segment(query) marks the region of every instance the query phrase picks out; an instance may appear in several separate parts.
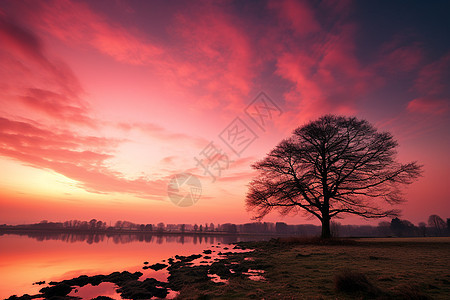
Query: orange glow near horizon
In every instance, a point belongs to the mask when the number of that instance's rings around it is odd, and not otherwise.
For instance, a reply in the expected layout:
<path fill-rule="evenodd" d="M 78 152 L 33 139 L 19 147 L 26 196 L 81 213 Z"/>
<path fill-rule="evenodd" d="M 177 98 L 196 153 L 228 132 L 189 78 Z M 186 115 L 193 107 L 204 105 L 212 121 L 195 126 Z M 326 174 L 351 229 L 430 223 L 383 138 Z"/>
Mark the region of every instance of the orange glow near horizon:
<path fill-rule="evenodd" d="M 193 3 L 135 2 L 96 3 L 63 0 L 26 2 L 4 1 L 0 5 L 0 224 L 14 224 L 75 219 L 88 220 L 94 218 L 108 222 L 127 220 L 138 223 L 245 223 L 251 221 L 252 214 L 246 211 L 244 201 L 248 184 L 254 174 L 250 165 L 262 157 L 297 127 L 326 113 L 352 115 L 366 119 L 380 129 L 392 132 L 399 142 L 399 158 L 400 162 L 417 161 L 424 165 L 424 177 L 406 189 L 402 217 L 416 224 L 426 220 L 431 213 L 450 218 L 449 192 L 450 142 L 450 93 L 449 89 L 450 51 L 448 45 L 434 44 L 427 50 L 426 32 L 418 32 L 415 38 L 407 37 L 412 26 L 418 30 L 426 30 L 419 24 L 401 24 L 388 35 L 381 32 L 369 45 L 370 29 L 379 21 L 359 18 L 359 4 L 348 2 L 312 4 L 306 1 L 269 1 L 258 4 L 231 2 L 222 3 L 198 2 Z M 175 206 L 167 197 L 167 186 L 173 175 L 187 171 L 199 176 L 202 186 L 202 197 L 193 207 Z M 236 117 L 240 117 L 258 136 L 238 157 L 218 136 Z M 194 161 L 211 141 L 225 151 L 232 162 L 215 181 Z M 245 113 L 245 109 L 262 90 L 282 109 L 262 131 Z M 283 217 L 273 213 L 265 220 L 292 223 L 316 223 L 300 215 Z M 339 222 L 345 224 L 367 222 L 351 216 Z"/>

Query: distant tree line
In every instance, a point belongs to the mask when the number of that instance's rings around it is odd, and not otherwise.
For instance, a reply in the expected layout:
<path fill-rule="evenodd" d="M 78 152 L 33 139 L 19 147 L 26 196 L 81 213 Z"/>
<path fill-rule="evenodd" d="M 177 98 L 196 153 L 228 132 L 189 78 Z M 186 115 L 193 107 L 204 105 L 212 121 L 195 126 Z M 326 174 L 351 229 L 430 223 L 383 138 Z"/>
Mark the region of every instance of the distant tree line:
<path fill-rule="evenodd" d="M 254 222 L 242 224 L 225 223 L 216 225 L 212 223 L 198 224 L 166 224 L 161 222 L 156 224 L 139 224 L 127 221 L 118 221 L 112 226 L 108 226 L 107 223 L 100 220 L 93 219 L 89 221 L 71 220 L 63 222 L 50 222 L 45 220 L 35 224 L 17 225 L 0 225 L 0 230 L 37 230 L 76 231 L 85 231 L 103 233 L 121 232 L 150 233 L 216 233 L 239 234 L 262 234 L 285 235 L 312 236 L 317 236 L 321 234 L 321 226 L 307 224 L 293 225 L 289 225 L 283 222 Z M 330 227 L 332 236 L 339 237 L 385 237 L 389 236 L 404 237 L 445 236 L 450 236 L 450 217 L 444 221 L 439 215 L 431 215 L 426 223 L 421 221 L 417 226 L 407 220 L 403 220 L 398 218 L 393 218 L 390 222 L 384 221 L 379 223 L 378 226 L 364 225 L 343 225 L 337 222 L 331 222 Z"/>
<path fill-rule="evenodd" d="M 333 237 L 387 237 L 391 236 L 402 237 L 442 236 L 450 236 L 450 218 L 447 218 L 446 223 L 442 218 L 437 215 L 431 215 L 428 219 L 428 223 L 420 222 L 417 226 L 407 220 L 403 220 L 398 218 L 394 218 L 389 222 L 385 221 L 378 224 L 378 226 L 364 225 L 343 225 L 338 222 L 332 221 L 330 225 L 331 233 Z M 254 233 L 266 233 L 282 235 L 317 236 L 321 234 L 321 226 L 311 225 L 312 224 L 289 225 L 283 222 L 278 222 L 274 223 L 268 222 L 254 222 L 250 223 L 235 225 L 237 224 L 226 223 L 218 226 L 220 231 L 231 233 L 245 233 L 249 234 Z"/>
<path fill-rule="evenodd" d="M 386 222 L 381 222 L 379 226 L 385 234 L 402 237 L 403 236 L 450 236 L 450 218 L 448 218 L 446 223 L 440 216 L 436 215 L 430 215 L 427 223 L 421 222 L 416 226 L 407 220 L 402 220 L 398 218 L 394 218 L 390 223 Z"/>

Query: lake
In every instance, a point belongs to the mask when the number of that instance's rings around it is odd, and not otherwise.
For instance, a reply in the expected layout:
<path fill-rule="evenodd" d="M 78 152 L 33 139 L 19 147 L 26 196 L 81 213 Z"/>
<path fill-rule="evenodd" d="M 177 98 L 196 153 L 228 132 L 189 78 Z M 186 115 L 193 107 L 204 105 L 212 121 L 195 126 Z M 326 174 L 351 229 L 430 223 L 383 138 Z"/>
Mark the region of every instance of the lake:
<path fill-rule="evenodd" d="M 231 243 L 242 241 L 268 239 L 268 237 L 254 236 L 214 236 L 126 234 L 108 236 L 104 234 L 72 234 L 68 233 L 56 234 L 31 233 L 24 235 L 8 234 L 0 235 L 0 299 L 6 298 L 12 295 L 35 294 L 45 285 L 32 285 L 39 281 L 58 281 L 84 275 L 109 274 L 116 271 L 144 272 L 143 278 L 153 277 L 161 282 L 167 275 L 167 271 L 143 270 L 144 262 L 151 264 L 157 263 L 176 255 L 185 255 L 198 254 L 205 250 L 213 247 L 222 248 Z M 95 292 L 115 298 L 114 285 L 107 283 L 102 283 Z M 94 297 L 93 291 L 88 291 L 88 288 L 83 288 L 75 295 L 83 297 Z"/>

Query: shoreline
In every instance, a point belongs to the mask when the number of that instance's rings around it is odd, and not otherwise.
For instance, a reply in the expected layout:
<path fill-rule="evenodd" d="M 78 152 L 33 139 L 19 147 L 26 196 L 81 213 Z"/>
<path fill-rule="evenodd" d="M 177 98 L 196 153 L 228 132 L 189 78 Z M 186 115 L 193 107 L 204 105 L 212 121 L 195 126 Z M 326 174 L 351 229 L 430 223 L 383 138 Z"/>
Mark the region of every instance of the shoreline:
<path fill-rule="evenodd" d="M 176 299 L 250 299 L 352 299 L 356 298 L 371 299 L 445 299 L 450 293 L 450 274 L 447 269 L 450 264 L 450 257 L 442 255 L 450 250 L 450 238 L 426 238 L 412 240 L 397 238 L 387 240 L 365 239 L 337 239 L 323 240 L 316 238 L 283 237 L 267 241 L 239 242 L 229 245 L 214 245 L 200 254 L 171 257 L 153 265 L 147 265 L 142 269 L 155 268 L 168 272 L 167 281 L 159 281 L 153 278 L 147 278 L 141 281 L 142 272 L 115 272 L 108 275 L 81 276 L 58 282 L 52 282 L 37 295 L 10 296 L 9 300 L 58 297 L 58 299 L 74 299 L 75 294 L 68 295 L 77 287 L 89 284 L 95 286 L 105 282 L 116 283 L 116 292 L 126 299 L 149 299 L 154 296 L 164 298 L 172 291 L 178 292 Z M 210 258 L 207 264 L 196 264 L 195 260 L 204 260 Z M 100 297 L 96 300 L 113 299 L 108 297 Z"/>

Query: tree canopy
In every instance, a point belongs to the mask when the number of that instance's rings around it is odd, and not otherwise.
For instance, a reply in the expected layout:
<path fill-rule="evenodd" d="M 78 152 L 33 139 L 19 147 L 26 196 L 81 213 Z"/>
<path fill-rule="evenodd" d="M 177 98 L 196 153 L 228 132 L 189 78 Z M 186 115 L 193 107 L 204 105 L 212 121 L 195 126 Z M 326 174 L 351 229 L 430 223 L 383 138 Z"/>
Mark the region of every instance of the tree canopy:
<path fill-rule="evenodd" d="M 360 120 L 354 117 L 327 115 L 294 130 L 293 135 L 282 141 L 263 159 L 251 166 L 259 172 L 250 184 L 246 200 L 247 209 L 256 212 L 255 219 L 261 219 L 274 209 L 285 215 L 302 211 L 307 215 L 318 218 L 322 223 L 322 238 L 330 237 L 330 219 L 336 217 L 340 217 L 345 214 L 352 214 L 367 218 L 395 217 L 400 212 L 390 206 L 404 201 L 400 187 L 413 182 L 421 173 L 421 167 L 415 162 L 403 164 L 397 162 L 396 157 L 398 144 L 389 132 L 380 132 L 366 120 Z"/>

